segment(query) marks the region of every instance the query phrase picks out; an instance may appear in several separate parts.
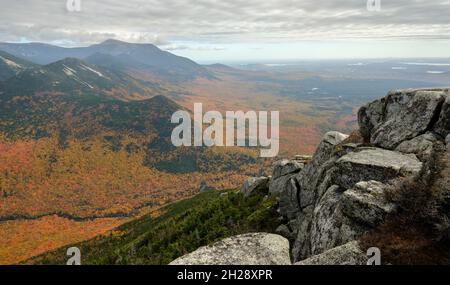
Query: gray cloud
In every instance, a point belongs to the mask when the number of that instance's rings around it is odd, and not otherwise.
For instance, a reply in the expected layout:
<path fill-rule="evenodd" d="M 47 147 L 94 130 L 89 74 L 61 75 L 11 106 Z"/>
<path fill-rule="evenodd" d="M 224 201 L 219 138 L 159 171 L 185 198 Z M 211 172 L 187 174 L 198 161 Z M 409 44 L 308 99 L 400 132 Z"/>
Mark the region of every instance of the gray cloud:
<path fill-rule="evenodd" d="M 337 0 L 333 1 L 299 0 L 153 0 L 82 0 L 82 12 L 67 12 L 65 0 L 0 0 L 0 41 L 30 41 L 57 42 L 68 45 L 82 45 L 95 43 L 110 38 L 114 38 L 134 42 L 150 42 L 171 50 L 193 48 L 188 45 L 174 44 L 181 42 L 202 42 L 218 46 L 238 42 L 285 42 L 315 39 L 429 39 L 450 38 L 450 0 L 381 0 L 381 12 L 367 12 L 365 0 Z"/>

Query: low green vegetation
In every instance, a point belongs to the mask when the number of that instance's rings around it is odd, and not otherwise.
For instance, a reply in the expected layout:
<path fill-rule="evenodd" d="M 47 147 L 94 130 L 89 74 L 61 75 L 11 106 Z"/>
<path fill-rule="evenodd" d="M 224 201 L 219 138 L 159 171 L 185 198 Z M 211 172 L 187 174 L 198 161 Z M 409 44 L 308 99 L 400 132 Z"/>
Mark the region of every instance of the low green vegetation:
<path fill-rule="evenodd" d="M 234 235 L 251 232 L 274 232 L 279 223 L 276 211 L 276 199 L 254 195 L 246 198 L 235 190 L 226 191 L 209 191 L 183 201 L 171 204 L 163 209 L 161 214 L 158 218 L 144 217 L 123 225 L 105 236 L 97 237 L 92 240 L 75 245 L 81 249 L 82 264 L 167 264 L 178 257 L 193 251 L 200 247 Z M 67 247 L 34 258 L 25 263 L 40 264 L 65 264 L 67 259 L 66 252 Z"/>

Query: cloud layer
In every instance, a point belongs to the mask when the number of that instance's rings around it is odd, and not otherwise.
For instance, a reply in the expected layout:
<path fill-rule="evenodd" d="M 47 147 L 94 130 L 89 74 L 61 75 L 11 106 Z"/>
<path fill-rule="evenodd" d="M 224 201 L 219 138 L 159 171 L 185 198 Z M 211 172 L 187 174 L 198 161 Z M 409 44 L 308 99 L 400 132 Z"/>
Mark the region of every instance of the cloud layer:
<path fill-rule="evenodd" d="M 89 44 L 109 38 L 115 38 L 137 42 L 151 42 L 161 45 L 170 45 L 169 41 L 179 40 L 194 41 L 205 41 L 217 43 L 231 43 L 235 41 L 263 41 L 267 42 L 304 40 L 308 39 L 389 38 L 450 38 L 450 0 L 401 0 L 393 1 L 381 0 L 381 12 L 367 12 L 365 0 L 341 0 L 327 1 L 305 0 L 190 0 L 80 0 L 82 4 L 82 12 L 69 12 L 66 8 L 66 0 L 1 0 L 0 21 L 0 41 L 17 41 L 24 40 L 51 42 L 57 41 L 78 44 Z"/>
<path fill-rule="evenodd" d="M 265 58 L 280 56 L 295 57 L 299 54 L 310 57 L 328 57 L 371 56 L 375 54 L 382 56 L 450 56 L 447 46 L 450 41 L 450 0 L 381 0 L 381 11 L 373 12 L 367 10 L 367 0 L 331 0 L 327 1 L 307 0 L 104 0 L 81 0 L 81 12 L 67 11 L 66 0 L 0 0 L 0 41 L 19 42 L 37 41 L 69 46 L 84 46 L 112 38 L 132 42 L 153 43 L 164 49 L 195 58 L 235 57 L 248 58 L 254 57 Z M 415 46 L 414 50 L 410 49 L 411 44 Z"/>

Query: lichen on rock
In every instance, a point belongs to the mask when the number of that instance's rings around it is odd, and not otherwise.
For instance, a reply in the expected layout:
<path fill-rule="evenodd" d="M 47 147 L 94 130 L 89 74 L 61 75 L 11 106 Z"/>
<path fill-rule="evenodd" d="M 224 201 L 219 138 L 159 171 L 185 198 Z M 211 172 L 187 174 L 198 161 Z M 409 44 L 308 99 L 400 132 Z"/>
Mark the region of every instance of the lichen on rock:
<path fill-rule="evenodd" d="M 218 242 L 209 246 L 202 247 L 191 253 L 174 260 L 170 265 L 291 265 L 289 250 L 289 243 L 287 239 L 278 235 L 266 233 L 250 233 L 229 238 Z"/>
<path fill-rule="evenodd" d="M 334 248 L 323 253 L 318 255 L 316 255 L 302 261 L 295 263 L 295 265 L 365 265 L 367 262 L 367 257 L 361 249 L 357 241 L 353 241 L 338 247 Z"/>

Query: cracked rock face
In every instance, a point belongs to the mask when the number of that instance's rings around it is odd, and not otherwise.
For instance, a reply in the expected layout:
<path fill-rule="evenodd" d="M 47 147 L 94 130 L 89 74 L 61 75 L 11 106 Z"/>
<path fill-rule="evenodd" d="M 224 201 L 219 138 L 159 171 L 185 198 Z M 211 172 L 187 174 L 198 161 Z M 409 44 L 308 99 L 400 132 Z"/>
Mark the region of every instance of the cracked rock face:
<path fill-rule="evenodd" d="M 367 148 L 356 152 L 350 153 L 337 160 L 336 165 L 336 172 L 334 176 L 335 183 L 346 189 L 350 188 L 360 181 L 371 180 L 375 180 L 384 182 L 397 177 L 404 176 L 408 176 L 416 174 L 422 169 L 422 163 L 413 155 L 409 156 L 397 152 L 376 148 Z"/>
<path fill-rule="evenodd" d="M 342 204 L 342 210 L 345 215 L 356 221 L 367 224 L 370 227 L 375 227 L 382 222 L 387 214 L 393 213 L 396 209 L 396 205 L 387 201 L 384 191 L 388 186 L 377 181 L 364 181 L 356 184 L 354 188 L 348 190 L 343 193 L 341 202 Z"/>
<path fill-rule="evenodd" d="M 290 220 L 295 220 L 298 215 L 301 211 L 301 205 L 298 194 L 298 186 L 295 177 L 285 177 L 285 178 L 278 180 L 276 184 L 274 183 L 273 185 L 281 185 L 277 183 L 284 182 L 286 183 L 280 186 L 281 188 L 277 189 L 277 195 L 279 195 L 279 213 L 283 216 L 287 217 Z"/>
<path fill-rule="evenodd" d="M 271 184 L 272 192 L 278 193 L 280 204 L 280 213 L 290 218 L 294 217 L 299 213 L 313 204 L 314 196 L 314 192 L 319 182 L 320 184 L 320 177 L 327 168 L 327 161 L 331 158 L 334 147 L 348 137 L 345 135 L 338 132 L 328 132 L 324 137 L 311 161 L 297 174 L 293 174 L 282 178 L 276 179 L 275 178 Z M 302 176 L 302 180 L 298 178 Z M 299 189 L 303 189 L 303 191 L 299 191 Z M 278 187 L 278 189 L 273 188 Z"/>
<path fill-rule="evenodd" d="M 283 160 L 275 163 L 272 178 L 269 187 L 269 193 L 274 196 L 278 197 L 281 193 L 280 191 L 285 188 L 290 186 L 287 184 L 291 183 L 291 179 L 299 172 L 304 168 L 304 164 L 299 162 L 295 160 Z"/>
<path fill-rule="evenodd" d="M 319 254 L 357 239 L 362 235 L 378 226 L 390 214 L 395 213 L 396 206 L 388 201 L 385 194 L 399 179 L 418 175 L 426 162 L 435 144 L 443 140 L 450 112 L 445 112 L 448 102 L 448 90 L 405 90 L 390 92 L 386 97 L 368 104 L 360 109 L 358 120 L 360 125 L 360 132 L 366 141 L 373 145 L 369 147 L 357 144 L 347 147 L 350 143 L 345 141 L 346 135 L 335 132 L 326 133 L 311 161 L 298 173 L 283 181 L 278 177 L 279 183 L 271 182 L 280 199 L 280 213 L 289 220 L 287 224 L 294 237 L 292 252 L 295 262 Z"/>
<path fill-rule="evenodd" d="M 441 112 L 438 121 L 434 127 L 434 131 L 440 135 L 440 136 L 445 137 L 449 135 L 450 131 L 450 97 L 448 89 L 447 91 L 447 95 L 444 103 L 443 104 Z"/>
<path fill-rule="evenodd" d="M 431 153 L 434 145 L 438 140 L 437 135 L 431 132 L 427 132 L 427 133 L 406 141 L 402 142 L 395 150 L 404 153 L 411 153 L 415 154 L 422 160 L 427 159 Z"/>
<path fill-rule="evenodd" d="M 310 164 L 292 179 L 296 181 L 283 190 L 280 197 L 290 197 L 289 203 L 282 204 L 284 200 L 280 198 L 280 206 L 283 205 L 283 209 L 280 208 L 280 213 L 284 214 L 289 213 L 286 217 L 291 220 L 290 226 L 295 236 L 292 252 L 296 261 L 319 254 L 338 246 L 353 241 L 383 222 L 386 216 L 395 211 L 395 205 L 390 204 L 386 199 L 384 194 L 390 183 L 400 178 L 416 175 L 422 169 L 422 164 L 414 154 L 407 154 L 375 147 L 357 147 L 348 153 L 339 151 L 341 144 L 331 145 L 324 139 Z"/>
<path fill-rule="evenodd" d="M 406 140 L 410 140 L 433 129 L 435 122 L 439 120 L 435 127 L 443 137 L 449 130 L 448 126 L 450 113 L 444 111 L 448 106 L 449 99 L 448 98 L 449 94 L 448 90 L 403 90 L 390 92 L 385 98 L 373 102 L 361 108 L 358 115 L 362 135 L 374 145 L 383 148 L 393 150 L 400 144 Z"/>
<path fill-rule="evenodd" d="M 336 185 L 332 185 L 325 193 L 315 207 L 314 210 L 310 227 L 310 233 L 306 240 L 310 244 L 308 256 L 319 254 L 327 250 L 348 242 L 354 240 L 367 230 L 367 227 L 362 226 L 348 218 L 344 213 L 342 209 L 342 199 L 343 191 Z M 305 247 L 305 244 L 299 243 L 296 248 Z M 301 258 L 304 255 L 300 254 L 297 260 Z"/>
<path fill-rule="evenodd" d="M 291 265 L 289 249 L 289 243 L 287 239 L 279 235 L 264 233 L 252 233 L 232 237 L 218 242 L 210 246 L 202 247 L 191 253 L 177 259 L 170 263 L 170 265 Z"/>

